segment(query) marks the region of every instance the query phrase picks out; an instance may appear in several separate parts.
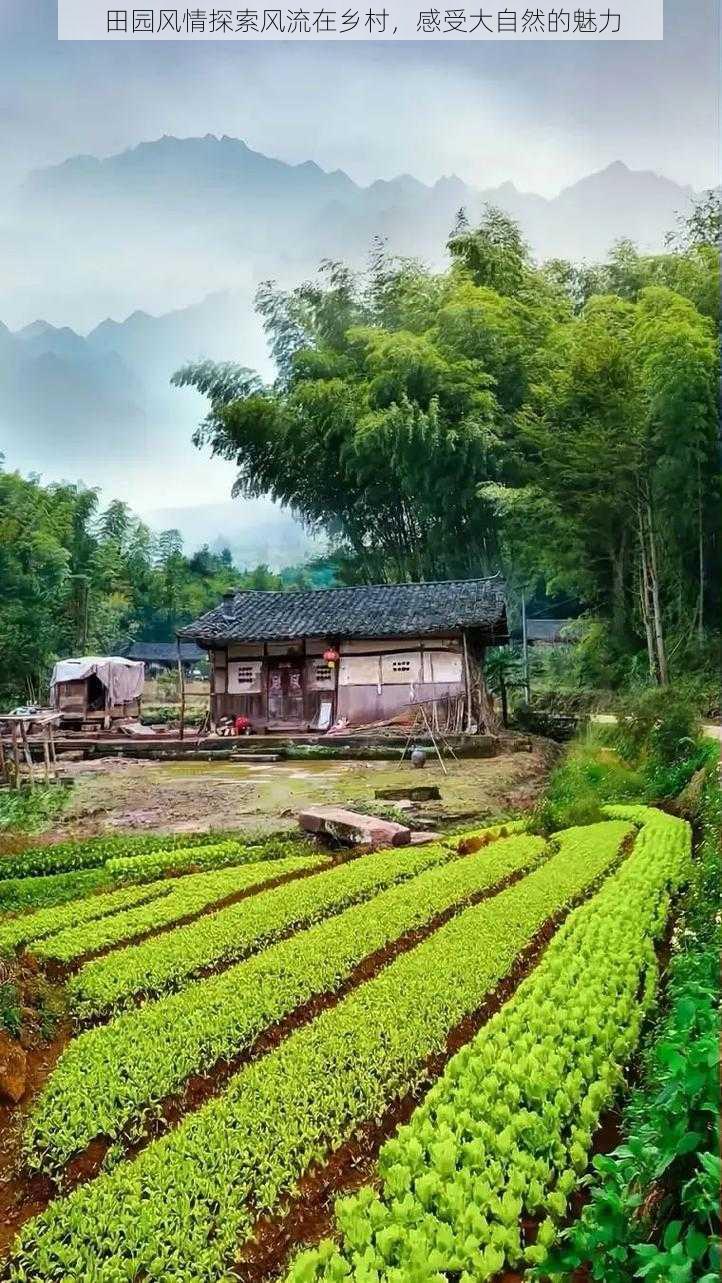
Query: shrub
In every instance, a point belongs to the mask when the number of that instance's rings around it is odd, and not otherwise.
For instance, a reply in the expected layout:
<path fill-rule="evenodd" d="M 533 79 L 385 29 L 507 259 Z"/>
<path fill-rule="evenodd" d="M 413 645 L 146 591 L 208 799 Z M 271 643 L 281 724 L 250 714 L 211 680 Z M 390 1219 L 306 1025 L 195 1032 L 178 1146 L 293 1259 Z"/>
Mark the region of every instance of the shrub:
<path fill-rule="evenodd" d="M 623 763 L 615 753 L 598 742 L 594 736 L 590 736 L 586 743 L 575 745 L 570 749 L 561 765 L 552 773 L 545 793 L 537 805 L 533 816 L 532 827 L 537 831 L 547 835 L 569 827 L 598 822 L 602 817 L 601 806 L 611 802 L 640 801 L 645 795 L 645 782 L 641 775 Z"/>
<path fill-rule="evenodd" d="M 626 704 L 619 717 L 616 739 L 619 750 L 627 762 L 637 763 L 646 758 L 653 765 L 672 765 L 687 757 L 694 748 L 700 733 L 700 721 L 694 703 L 687 693 L 676 689 L 656 688 L 645 691 Z"/>

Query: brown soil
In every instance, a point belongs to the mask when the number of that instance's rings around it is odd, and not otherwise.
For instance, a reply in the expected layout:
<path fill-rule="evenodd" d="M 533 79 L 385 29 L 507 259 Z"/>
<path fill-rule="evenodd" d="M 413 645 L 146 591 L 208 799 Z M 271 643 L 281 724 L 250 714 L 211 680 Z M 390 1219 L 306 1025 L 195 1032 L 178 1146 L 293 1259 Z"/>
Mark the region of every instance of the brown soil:
<path fill-rule="evenodd" d="M 512 970 L 478 1009 L 451 1032 L 444 1051 L 428 1060 L 422 1085 L 392 1106 L 379 1124 L 365 1125 L 355 1138 L 302 1178 L 297 1192 L 277 1216 L 258 1218 L 253 1240 L 247 1244 L 235 1273 L 246 1283 L 257 1283 L 278 1273 L 292 1251 L 318 1241 L 333 1228 L 333 1206 L 339 1194 L 352 1191 L 373 1178 L 379 1147 L 410 1115 L 451 1058 L 498 1011 L 534 966 L 560 923 L 575 906 L 571 907 L 547 922 L 527 948 L 520 953 Z M 269 1051 L 302 1024 L 342 999 L 353 987 L 369 979 L 394 958 L 419 942 L 466 904 L 438 916 L 434 923 L 405 937 L 364 961 L 337 993 L 312 1000 L 265 1032 L 242 1057 L 215 1065 L 208 1075 L 192 1079 L 182 1097 L 166 1101 L 161 1122 L 127 1156 L 134 1157 L 146 1144 L 223 1089 L 228 1077 L 246 1062 Z M 19 1169 L 21 1124 L 35 1095 L 49 1075 L 70 1035 L 65 1027 L 54 1042 L 33 1058 L 27 1096 L 21 1110 L 0 1112 L 0 1188 L 0 1254 L 27 1220 L 39 1213 L 57 1193 L 57 1187 L 46 1177 L 23 1175 Z M 70 1164 L 64 1173 L 63 1190 L 96 1176 L 109 1144 L 100 1137 Z M 517 874 L 475 896 L 474 902 L 487 898 L 524 875 Z M 575 904 L 594 892 L 590 887 Z"/>
<path fill-rule="evenodd" d="M 376 787 L 402 787 L 419 782 L 419 774 L 410 764 L 393 761 L 290 761 L 274 763 L 189 762 L 159 763 L 107 758 L 95 761 L 70 764 L 65 768 L 75 781 L 67 809 L 47 834 L 23 836 L 6 845 L 6 838 L 0 836 L 0 854 L 51 840 L 81 839 L 103 833 L 216 831 L 271 832 L 287 826 L 305 804 L 330 803 L 358 808 L 374 800 Z M 471 820 L 497 817 L 530 807 L 538 796 L 558 750 L 549 742 L 533 737 L 531 752 L 513 752 L 510 744 L 495 758 L 448 760 L 446 776 L 436 760 L 427 762 L 422 781 L 440 786 L 443 802 L 437 809 L 439 823 L 449 816 Z"/>
<path fill-rule="evenodd" d="M 234 1271 L 243 1283 L 263 1283 L 281 1272 L 289 1257 L 301 1247 L 312 1245 L 333 1232 L 335 1200 L 367 1183 L 373 1183 L 379 1148 L 410 1116 L 423 1099 L 432 1083 L 440 1077 L 453 1055 L 469 1042 L 504 1004 L 535 965 L 569 910 L 544 924 L 527 948 L 519 954 L 511 971 L 487 997 L 483 1004 L 451 1031 L 443 1051 L 427 1059 L 422 1083 L 413 1091 L 394 1103 L 378 1124 L 365 1124 L 353 1139 L 333 1153 L 325 1163 L 310 1170 L 300 1181 L 296 1192 L 278 1215 L 259 1217 Z"/>
<path fill-rule="evenodd" d="M 449 1036 L 444 1051 L 428 1060 L 423 1083 L 389 1109 L 379 1124 L 364 1126 L 356 1137 L 331 1155 L 327 1161 L 306 1174 L 284 1208 L 277 1215 L 260 1217 L 234 1271 L 243 1283 L 262 1283 L 280 1274 L 291 1256 L 301 1248 L 311 1246 L 333 1233 L 335 1199 L 376 1180 L 376 1164 L 380 1147 L 410 1116 L 433 1082 L 440 1077 L 452 1056 L 472 1039 L 513 994 L 523 979 L 530 974 L 560 925 L 576 906 L 586 900 L 617 866 L 616 862 L 566 909 L 547 921 L 526 949 L 519 954 L 511 971 L 489 995 L 481 1007 L 458 1024 Z M 620 861 L 627 856 L 633 844 L 633 836 L 626 840 L 620 853 Z M 517 1276 L 510 1274 L 503 1283 L 512 1283 Z"/>
<path fill-rule="evenodd" d="M 167 1098 L 159 1104 L 159 1114 L 148 1129 L 144 1137 L 125 1152 L 134 1157 L 151 1142 L 179 1123 L 186 1114 L 196 1110 L 209 1100 L 223 1091 L 229 1079 L 248 1064 L 273 1050 L 302 1025 L 309 1023 L 324 1011 L 336 1005 L 354 989 L 377 975 L 396 958 L 412 949 L 465 909 L 495 896 L 524 877 L 526 872 L 520 869 L 503 880 L 439 914 L 423 926 L 407 933 L 364 959 L 338 989 L 317 995 L 265 1029 L 253 1043 L 236 1057 L 219 1061 L 188 1080 L 182 1095 Z M 99 1136 L 80 1154 L 70 1162 L 57 1183 L 63 1190 L 67 1190 L 97 1174 L 102 1164 L 110 1144 L 108 1139 Z"/>
<path fill-rule="evenodd" d="M 205 1074 L 190 1079 L 182 1096 L 163 1101 L 159 1118 L 135 1146 L 126 1148 L 126 1158 L 133 1158 L 153 1140 L 178 1124 L 182 1117 L 222 1091 L 229 1077 L 251 1061 L 275 1048 L 296 1029 L 339 1001 L 358 985 L 370 979 L 400 954 L 408 951 L 468 905 L 492 897 L 525 875 L 520 871 L 444 913 L 364 960 L 336 993 L 319 995 L 264 1031 L 248 1050 L 232 1060 L 220 1062 Z M 403 1120 L 404 1108 L 411 1112 L 431 1082 L 440 1075 L 451 1056 L 470 1039 L 511 994 L 523 976 L 529 972 L 564 917 L 572 910 L 572 906 L 545 924 L 527 949 L 519 955 L 514 967 L 477 1012 L 460 1023 L 447 1040 L 446 1050 L 428 1061 L 424 1085 L 393 1107 L 380 1126 L 361 1129 L 360 1138 L 367 1137 L 365 1146 L 358 1139 L 334 1155 L 320 1171 L 304 1177 L 302 1207 L 311 1188 L 327 1189 L 325 1213 L 321 1204 L 311 1215 L 321 1226 L 324 1216 L 331 1216 L 333 1200 L 342 1187 L 322 1173 L 349 1169 L 360 1183 L 369 1176 L 381 1143 Z M 0 1193 L 0 1212 L 5 1212 L 0 1245 L 1 1252 L 26 1221 L 40 1212 L 59 1192 L 68 1190 L 98 1175 L 111 1142 L 99 1137 L 69 1164 L 57 1181 L 23 1172 L 19 1163 L 22 1120 L 70 1036 L 67 1030 L 39 1060 L 32 1087 L 20 1112 L 10 1116 L 8 1132 L 14 1132 L 14 1142 L 0 1158 L 0 1166 L 7 1175 L 4 1196 Z M 289 1216 L 284 1214 L 277 1229 L 271 1230 L 274 1220 L 262 1231 L 279 1243 L 279 1265 L 293 1244 L 312 1240 L 288 1237 Z M 345 858 L 353 858 L 358 852 L 350 851 Z"/>
<path fill-rule="evenodd" d="M 66 1022 L 58 1030 L 54 1039 L 43 1047 L 27 1050 L 27 1084 L 25 1096 L 20 1107 L 0 1104 L 0 1257 L 4 1254 L 15 1234 L 22 1224 L 44 1208 L 55 1192 L 52 1182 L 48 1178 L 40 1176 L 29 1178 L 26 1173 L 21 1173 L 21 1142 L 24 1123 L 35 1098 L 52 1071 L 71 1035 L 70 1027 Z"/>

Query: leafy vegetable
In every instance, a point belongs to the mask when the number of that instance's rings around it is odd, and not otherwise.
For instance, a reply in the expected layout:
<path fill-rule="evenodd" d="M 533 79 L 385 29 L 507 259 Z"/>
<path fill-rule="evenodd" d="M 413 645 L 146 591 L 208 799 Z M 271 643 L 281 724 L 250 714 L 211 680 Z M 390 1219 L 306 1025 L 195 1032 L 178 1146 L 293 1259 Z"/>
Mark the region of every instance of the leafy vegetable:
<path fill-rule="evenodd" d="M 410 880 L 274 946 L 254 958 L 175 994 L 117 1017 L 111 1024 L 85 1032 L 68 1046 L 40 1096 L 26 1128 L 24 1148 L 27 1164 L 44 1170 L 61 1165 L 96 1136 L 114 1137 L 140 1126 L 150 1106 L 182 1088 L 189 1075 L 205 1071 L 222 1058 L 233 1058 L 269 1025 L 315 995 L 337 990 L 356 965 L 371 953 L 513 872 L 531 867 L 543 857 L 544 841 L 533 836 L 497 841 L 489 851 L 422 872 Z"/>
<path fill-rule="evenodd" d="M 231 1080 L 226 1093 L 186 1119 L 173 1133 L 149 1146 L 135 1161 L 125 1163 L 53 1204 L 21 1232 L 7 1276 L 12 1280 L 67 1280 L 69 1271 L 89 1283 L 160 1278 L 166 1283 L 210 1283 L 226 1276 L 240 1237 L 248 1234 L 257 1211 L 273 1208 L 285 1191 L 292 1189 L 308 1166 L 349 1137 L 362 1122 L 378 1117 L 392 1100 L 424 1079 L 426 1058 L 443 1047 L 450 1029 L 476 1008 L 548 917 L 593 883 L 615 859 L 630 824 L 622 822 L 565 834 L 558 853 L 534 872 L 494 898 L 464 911 L 411 951 Z M 443 1147 L 432 1154 L 441 1181 L 450 1168 Z M 395 1250 L 396 1232 L 382 1240 L 379 1250 L 387 1256 Z M 503 1216 L 509 1221 L 518 1203 L 515 1197 L 503 1204 Z M 309 881 L 339 877 L 341 869 Z M 362 866 L 375 857 L 367 857 L 348 867 Z"/>
<path fill-rule="evenodd" d="M 594 1129 L 622 1079 L 622 1069 L 636 1044 L 655 992 L 657 966 L 653 943 L 665 926 L 671 895 L 691 875 L 689 824 L 643 807 L 609 807 L 608 814 L 643 825 L 631 857 L 590 902 L 574 912 L 515 996 L 452 1061 L 408 1124 L 382 1148 L 379 1161 L 381 1193 L 369 1188 L 336 1204 L 340 1246 L 329 1243 L 301 1256 L 289 1271 L 289 1283 L 326 1283 L 346 1277 L 392 1283 L 443 1283 L 451 1270 L 465 1283 L 491 1279 L 506 1267 L 542 1264 L 552 1246 L 572 1193 L 587 1167 Z M 529 1215 L 541 1220 L 538 1240 L 531 1245 L 522 1241 L 522 1223 Z"/>
<path fill-rule="evenodd" d="M 141 887 L 134 890 L 136 899 L 150 901 L 108 916 L 90 915 L 96 920 L 66 927 L 36 944 L 33 951 L 36 957 L 65 963 L 162 927 L 168 926 L 205 909 L 219 901 L 288 874 L 296 873 L 323 864 L 322 858 L 297 857 L 273 861 L 262 861 L 222 870 L 218 872 L 189 875 L 172 881 L 166 880 L 150 884 L 146 891 L 155 890 L 155 894 L 143 896 Z M 104 896 L 85 903 L 91 906 L 101 906 L 113 896 Z M 19 919 L 16 927 L 21 928 L 25 919 Z M 124 893 L 132 899 L 132 889 Z M 63 910 L 47 910 L 48 915 Z"/>
<path fill-rule="evenodd" d="M 407 879 L 425 868 L 452 858 L 449 849 L 431 846 L 378 852 L 228 907 L 167 934 L 86 964 L 69 983 L 69 994 L 76 1016 L 84 1018 L 132 1005 L 137 994 L 151 995 L 182 987 L 188 980 L 210 966 L 236 961 L 277 938 L 287 930 L 314 921 L 357 902 L 368 899 L 381 888 Z"/>

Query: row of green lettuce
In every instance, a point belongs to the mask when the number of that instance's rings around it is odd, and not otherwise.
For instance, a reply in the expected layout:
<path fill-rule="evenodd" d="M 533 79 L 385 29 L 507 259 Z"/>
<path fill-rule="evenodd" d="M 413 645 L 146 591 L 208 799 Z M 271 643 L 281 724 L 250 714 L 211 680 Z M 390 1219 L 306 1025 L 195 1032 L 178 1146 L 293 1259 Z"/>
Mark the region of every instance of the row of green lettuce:
<path fill-rule="evenodd" d="M 163 879 L 146 885 L 126 887 L 104 895 L 97 895 L 12 918 L 0 926 L 0 956 L 7 956 L 21 946 L 30 946 L 35 958 L 67 964 L 87 955 L 119 945 L 149 932 L 169 927 L 193 915 L 198 915 L 221 901 L 286 876 L 316 869 L 325 863 L 324 856 L 309 857 L 305 855 L 280 859 L 245 862 L 213 872 L 199 873 L 173 879 Z"/>
<path fill-rule="evenodd" d="M 314 854 L 315 848 L 307 841 L 299 837 L 280 834 L 263 839 L 233 838 L 209 842 L 207 834 L 203 843 L 165 837 L 154 839 L 151 850 L 136 849 L 137 839 L 110 839 L 110 845 L 103 848 L 104 862 L 97 867 L 54 873 L 48 871 L 58 866 L 63 867 L 71 857 L 66 843 L 47 848 L 44 854 L 48 859 L 45 873 L 0 879 L 0 914 L 54 906 L 130 883 L 146 883 L 168 876 L 176 876 L 195 871 L 209 871 L 248 862 Z M 15 865 L 14 860 L 0 862 L 0 872 Z M 79 858 L 99 859 L 101 852 L 94 851 Z M 33 859 L 27 867 L 37 867 Z"/>
<path fill-rule="evenodd" d="M 33 1108 L 23 1136 L 27 1167 L 48 1171 L 61 1166 L 96 1137 L 132 1139 L 141 1132 L 146 1118 L 164 1098 L 182 1091 L 191 1075 L 210 1072 L 218 1062 L 233 1060 L 272 1024 L 313 998 L 338 991 L 363 960 L 450 909 L 456 909 L 510 875 L 527 870 L 542 859 L 546 847 L 542 838 L 524 836 L 502 839 L 480 853 L 427 870 L 355 907 L 282 941 L 250 959 L 155 1002 L 149 1002 L 77 1037 L 65 1050 Z"/>
<path fill-rule="evenodd" d="M 627 820 L 570 833 L 546 863 L 496 896 L 464 910 L 419 944 L 231 1079 L 226 1091 L 186 1118 L 171 1134 L 153 1143 L 137 1157 L 53 1203 L 21 1232 L 7 1272 L 11 1280 L 65 1280 L 71 1275 L 90 1283 L 160 1279 L 170 1283 L 210 1283 L 226 1276 L 241 1243 L 250 1236 L 256 1215 L 276 1208 L 284 1194 L 294 1189 L 309 1167 L 350 1138 L 361 1125 L 380 1117 L 393 1100 L 424 1081 L 428 1057 L 442 1050 L 452 1029 L 479 1006 L 543 924 L 589 888 L 616 863 L 631 823 Z M 349 867 L 365 866 L 375 857 L 367 857 Z"/>
<path fill-rule="evenodd" d="M 691 875 L 690 827 L 683 821 L 640 807 L 610 808 L 611 814 L 642 825 L 631 856 L 593 899 L 574 913 L 553 940 L 539 965 L 514 996 L 453 1059 L 406 1126 L 381 1148 L 378 1183 L 336 1203 L 337 1238 L 301 1255 L 289 1268 L 288 1283 L 373 1283 L 446 1283 L 450 1277 L 469 1283 L 492 1279 L 505 1269 L 541 1265 L 554 1244 L 572 1195 L 587 1171 L 595 1128 L 619 1087 L 655 997 L 658 969 L 654 944 L 666 928 L 673 896 Z"/>
<path fill-rule="evenodd" d="M 698 835 L 696 868 L 675 937 L 675 952 L 670 963 L 665 1008 L 644 1057 L 639 1085 L 632 1095 L 623 1118 L 624 1143 L 612 1154 L 595 1160 L 595 1180 L 588 1205 L 544 1270 L 547 1277 L 565 1277 L 583 1265 L 592 1279 L 620 1283 L 639 1277 L 653 1283 L 716 1283 L 720 1270 L 720 1189 L 722 1182 L 719 1127 L 720 935 L 722 796 L 717 763 L 708 770 L 694 814 Z"/>

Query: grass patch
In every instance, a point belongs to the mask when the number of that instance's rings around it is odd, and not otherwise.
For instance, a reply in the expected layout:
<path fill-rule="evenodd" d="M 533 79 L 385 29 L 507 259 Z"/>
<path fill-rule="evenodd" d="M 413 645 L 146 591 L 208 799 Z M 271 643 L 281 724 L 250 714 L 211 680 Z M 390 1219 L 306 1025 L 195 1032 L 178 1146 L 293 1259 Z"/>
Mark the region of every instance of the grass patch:
<path fill-rule="evenodd" d="M 26 833 L 35 833 L 49 827 L 50 823 L 60 815 L 68 803 L 70 790 L 57 786 L 37 787 L 33 790 L 7 791 L 0 791 L 0 833 L 13 830 Z"/>
<path fill-rule="evenodd" d="M 718 749 L 713 740 L 703 737 L 695 708 L 684 693 L 668 689 L 647 692 L 622 710 L 616 725 L 592 726 L 569 749 L 561 765 L 552 773 L 545 792 L 534 813 L 533 829 L 547 835 L 573 825 L 597 822 L 601 816 L 601 808 L 610 802 L 658 805 L 678 796 L 698 771 L 705 769 L 714 761 Z"/>

